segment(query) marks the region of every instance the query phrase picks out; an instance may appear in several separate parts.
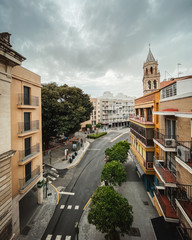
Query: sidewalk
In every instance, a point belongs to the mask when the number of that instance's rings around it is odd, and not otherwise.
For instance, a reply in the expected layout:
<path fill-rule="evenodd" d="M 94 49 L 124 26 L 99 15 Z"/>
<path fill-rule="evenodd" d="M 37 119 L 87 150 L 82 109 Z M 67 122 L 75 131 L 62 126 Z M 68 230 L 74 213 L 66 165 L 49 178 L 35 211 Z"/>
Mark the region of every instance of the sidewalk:
<path fill-rule="evenodd" d="M 57 204 L 57 193 L 56 188 L 51 185 L 53 184 L 48 184 L 48 188 L 47 197 L 46 199 L 45 197 L 42 205 L 38 205 L 32 216 L 25 227 L 27 231 L 25 236 L 21 234 L 15 239 L 20 240 L 40 240 L 54 212 Z M 78 151 L 78 155 L 75 158 L 72 163 L 69 163 L 69 161 L 62 161 L 54 163 L 51 165 L 48 163 L 44 163 L 47 165 L 51 167 L 53 167 L 59 170 L 70 169 L 74 167 L 80 162 L 87 150 L 90 144 L 89 142 L 86 142 L 83 148 Z"/>
<path fill-rule="evenodd" d="M 63 161 L 62 159 L 56 159 L 55 162 L 53 158 L 50 165 L 50 160 L 48 158 L 44 158 L 42 162 L 48 166 L 52 167 L 59 170 L 70 169 L 76 166 L 81 160 L 88 148 L 90 144 L 87 140 L 84 144 L 83 148 L 82 146 L 81 148 L 78 152 L 78 154 L 75 158 L 71 164 L 68 159 Z"/>
<path fill-rule="evenodd" d="M 134 220 L 132 228 L 132 233 L 121 238 L 121 240 L 138 240 L 136 239 L 145 240 L 156 240 L 155 236 L 151 222 L 151 218 L 158 217 L 157 211 L 152 204 L 150 199 L 146 191 L 142 182 L 138 176 L 135 170 L 135 164 L 131 158 L 129 157 L 127 162 L 124 164 L 127 174 L 128 178 L 126 182 L 119 187 L 115 187 L 116 191 L 123 195 L 124 197 L 128 199 L 130 205 L 134 206 L 133 207 Z M 98 240 L 105 240 L 105 234 L 103 234 L 97 230 L 94 225 L 90 225 L 87 220 L 88 211 L 90 210 L 88 206 L 83 213 L 79 225 L 79 240 L 91 240 L 89 239 Z"/>

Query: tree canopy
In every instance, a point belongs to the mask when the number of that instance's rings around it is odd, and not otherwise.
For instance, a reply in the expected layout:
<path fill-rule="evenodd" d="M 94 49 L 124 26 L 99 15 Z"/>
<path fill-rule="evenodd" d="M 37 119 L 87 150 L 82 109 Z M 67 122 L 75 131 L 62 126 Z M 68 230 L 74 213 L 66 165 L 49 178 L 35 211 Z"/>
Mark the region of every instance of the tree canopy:
<path fill-rule="evenodd" d="M 54 137 L 58 137 L 63 134 L 67 136 L 74 133 L 80 129 L 80 123 L 90 119 L 90 115 L 93 109 L 93 106 L 88 95 L 84 93 L 80 88 L 74 87 L 70 87 L 67 85 L 58 86 L 56 83 L 51 83 L 49 84 L 44 84 L 42 88 L 42 128 L 43 142 L 44 148 L 48 148 L 50 140 Z"/>
<path fill-rule="evenodd" d="M 107 148 L 105 151 L 105 155 L 108 156 L 109 156 L 109 161 L 114 161 L 112 160 L 119 161 L 122 163 L 126 161 L 128 154 L 128 152 L 130 144 L 126 141 L 121 141 L 117 143 L 110 148 Z"/>
<path fill-rule="evenodd" d="M 114 186 L 118 184 L 120 186 L 122 182 L 125 182 L 126 180 L 126 173 L 124 168 L 120 162 L 118 161 L 112 161 L 105 164 L 101 174 L 101 181 L 107 180 L 106 181 L 110 184 L 114 185 Z"/>
<path fill-rule="evenodd" d="M 128 202 L 126 198 L 125 198 L 120 194 L 116 192 L 112 186 L 105 186 L 101 187 L 98 187 L 96 191 L 94 192 L 93 197 L 91 203 L 89 207 L 88 220 L 89 223 L 95 225 L 97 229 L 103 233 L 107 233 L 110 237 L 116 234 L 119 230 L 122 235 L 124 234 L 128 234 L 131 226 L 133 222 L 133 214 L 132 207 Z"/>

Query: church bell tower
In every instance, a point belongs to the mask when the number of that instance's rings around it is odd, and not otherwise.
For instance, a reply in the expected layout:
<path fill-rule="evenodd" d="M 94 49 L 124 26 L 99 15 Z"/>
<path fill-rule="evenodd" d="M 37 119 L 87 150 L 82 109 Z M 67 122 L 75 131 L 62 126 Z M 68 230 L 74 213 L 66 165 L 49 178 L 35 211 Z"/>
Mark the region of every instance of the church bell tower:
<path fill-rule="evenodd" d="M 154 91 L 158 90 L 160 87 L 160 74 L 158 70 L 158 63 L 155 59 L 151 51 L 150 46 L 149 48 L 149 52 L 146 61 L 143 66 L 144 73 L 143 80 L 143 95 L 145 95 Z"/>

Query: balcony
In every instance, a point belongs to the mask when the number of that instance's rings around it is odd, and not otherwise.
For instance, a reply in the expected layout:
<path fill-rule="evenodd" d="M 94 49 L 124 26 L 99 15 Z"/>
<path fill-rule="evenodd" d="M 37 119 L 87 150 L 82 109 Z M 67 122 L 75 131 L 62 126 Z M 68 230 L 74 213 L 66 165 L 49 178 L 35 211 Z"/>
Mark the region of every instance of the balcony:
<path fill-rule="evenodd" d="M 138 122 L 142 124 L 150 125 L 154 125 L 152 115 L 148 115 L 147 117 L 136 115 L 130 115 L 130 119 L 134 121 Z"/>
<path fill-rule="evenodd" d="M 19 138 L 21 135 L 21 137 L 32 133 L 37 131 L 38 129 L 39 131 L 39 120 L 34 120 L 36 121 L 31 121 L 30 123 L 26 122 L 28 123 L 24 122 L 19 122 L 18 125 L 18 134 Z"/>
<path fill-rule="evenodd" d="M 40 166 L 39 166 L 34 170 L 27 176 L 24 177 L 26 178 L 20 179 L 19 180 L 19 188 L 20 193 L 24 193 L 27 188 L 39 177 L 40 177 Z"/>
<path fill-rule="evenodd" d="M 26 102 L 26 97 L 25 95 L 20 93 L 19 95 L 18 93 L 18 103 L 17 107 L 20 108 L 37 108 L 39 105 L 39 97 L 35 96 L 29 96 Z"/>
<path fill-rule="evenodd" d="M 190 225 L 192 225 L 192 185 L 188 185 L 178 184 L 178 187 L 176 199 L 176 204 L 178 208 L 189 224 Z"/>
<path fill-rule="evenodd" d="M 175 172 L 174 170 L 170 170 L 166 167 L 164 162 L 156 160 L 157 157 L 154 157 L 154 163 L 153 165 L 154 169 L 159 176 L 159 177 L 161 180 L 165 185 L 166 186 L 172 187 L 176 187 L 176 181 Z M 162 157 L 158 157 L 161 158 L 162 160 Z"/>
<path fill-rule="evenodd" d="M 19 159 L 18 163 L 19 165 L 23 165 L 32 160 L 40 151 L 40 145 L 38 142 L 37 144 L 28 149 L 22 150 L 19 151 Z"/>
<path fill-rule="evenodd" d="M 166 221 L 173 222 L 178 222 L 178 218 L 175 210 L 171 203 L 166 195 L 162 194 L 158 191 L 156 191 L 155 194 L 155 196 L 159 206 Z"/>
<path fill-rule="evenodd" d="M 153 139 L 149 139 L 144 137 L 144 136 L 140 134 L 135 130 L 132 128 L 132 123 L 131 125 L 130 128 L 131 126 L 130 132 L 144 144 L 147 146 L 150 146 L 154 147 L 154 144 Z"/>
<path fill-rule="evenodd" d="M 175 135 L 166 135 L 161 133 L 163 130 L 158 131 L 154 130 L 154 140 L 153 138 L 154 143 L 158 145 L 162 149 L 165 151 L 172 152 L 176 152 L 177 140 L 176 142 L 177 136 Z"/>
<path fill-rule="evenodd" d="M 192 238 L 192 228 L 186 228 L 182 223 L 182 226 L 178 226 L 177 228 L 177 232 L 178 238 L 180 240 L 191 240 Z"/>
<path fill-rule="evenodd" d="M 186 166 L 188 170 L 192 173 L 192 141 L 182 141 L 184 142 L 179 141 L 178 143 L 177 141 L 177 153 L 176 160 L 178 163 L 186 168 Z"/>

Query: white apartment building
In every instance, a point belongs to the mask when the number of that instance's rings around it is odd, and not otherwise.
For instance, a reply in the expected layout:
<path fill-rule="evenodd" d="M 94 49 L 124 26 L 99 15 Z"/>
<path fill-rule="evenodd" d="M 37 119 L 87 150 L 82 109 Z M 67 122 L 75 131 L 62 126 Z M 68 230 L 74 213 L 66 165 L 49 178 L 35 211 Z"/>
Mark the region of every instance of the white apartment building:
<path fill-rule="evenodd" d="M 98 98 L 98 122 L 102 124 L 103 126 L 108 127 L 122 127 L 129 126 L 129 118 L 134 112 L 134 101 L 135 97 L 129 97 L 121 93 L 120 93 L 115 96 L 111 93 L 111 92 L 107 91 L 102 96 Z"/>

